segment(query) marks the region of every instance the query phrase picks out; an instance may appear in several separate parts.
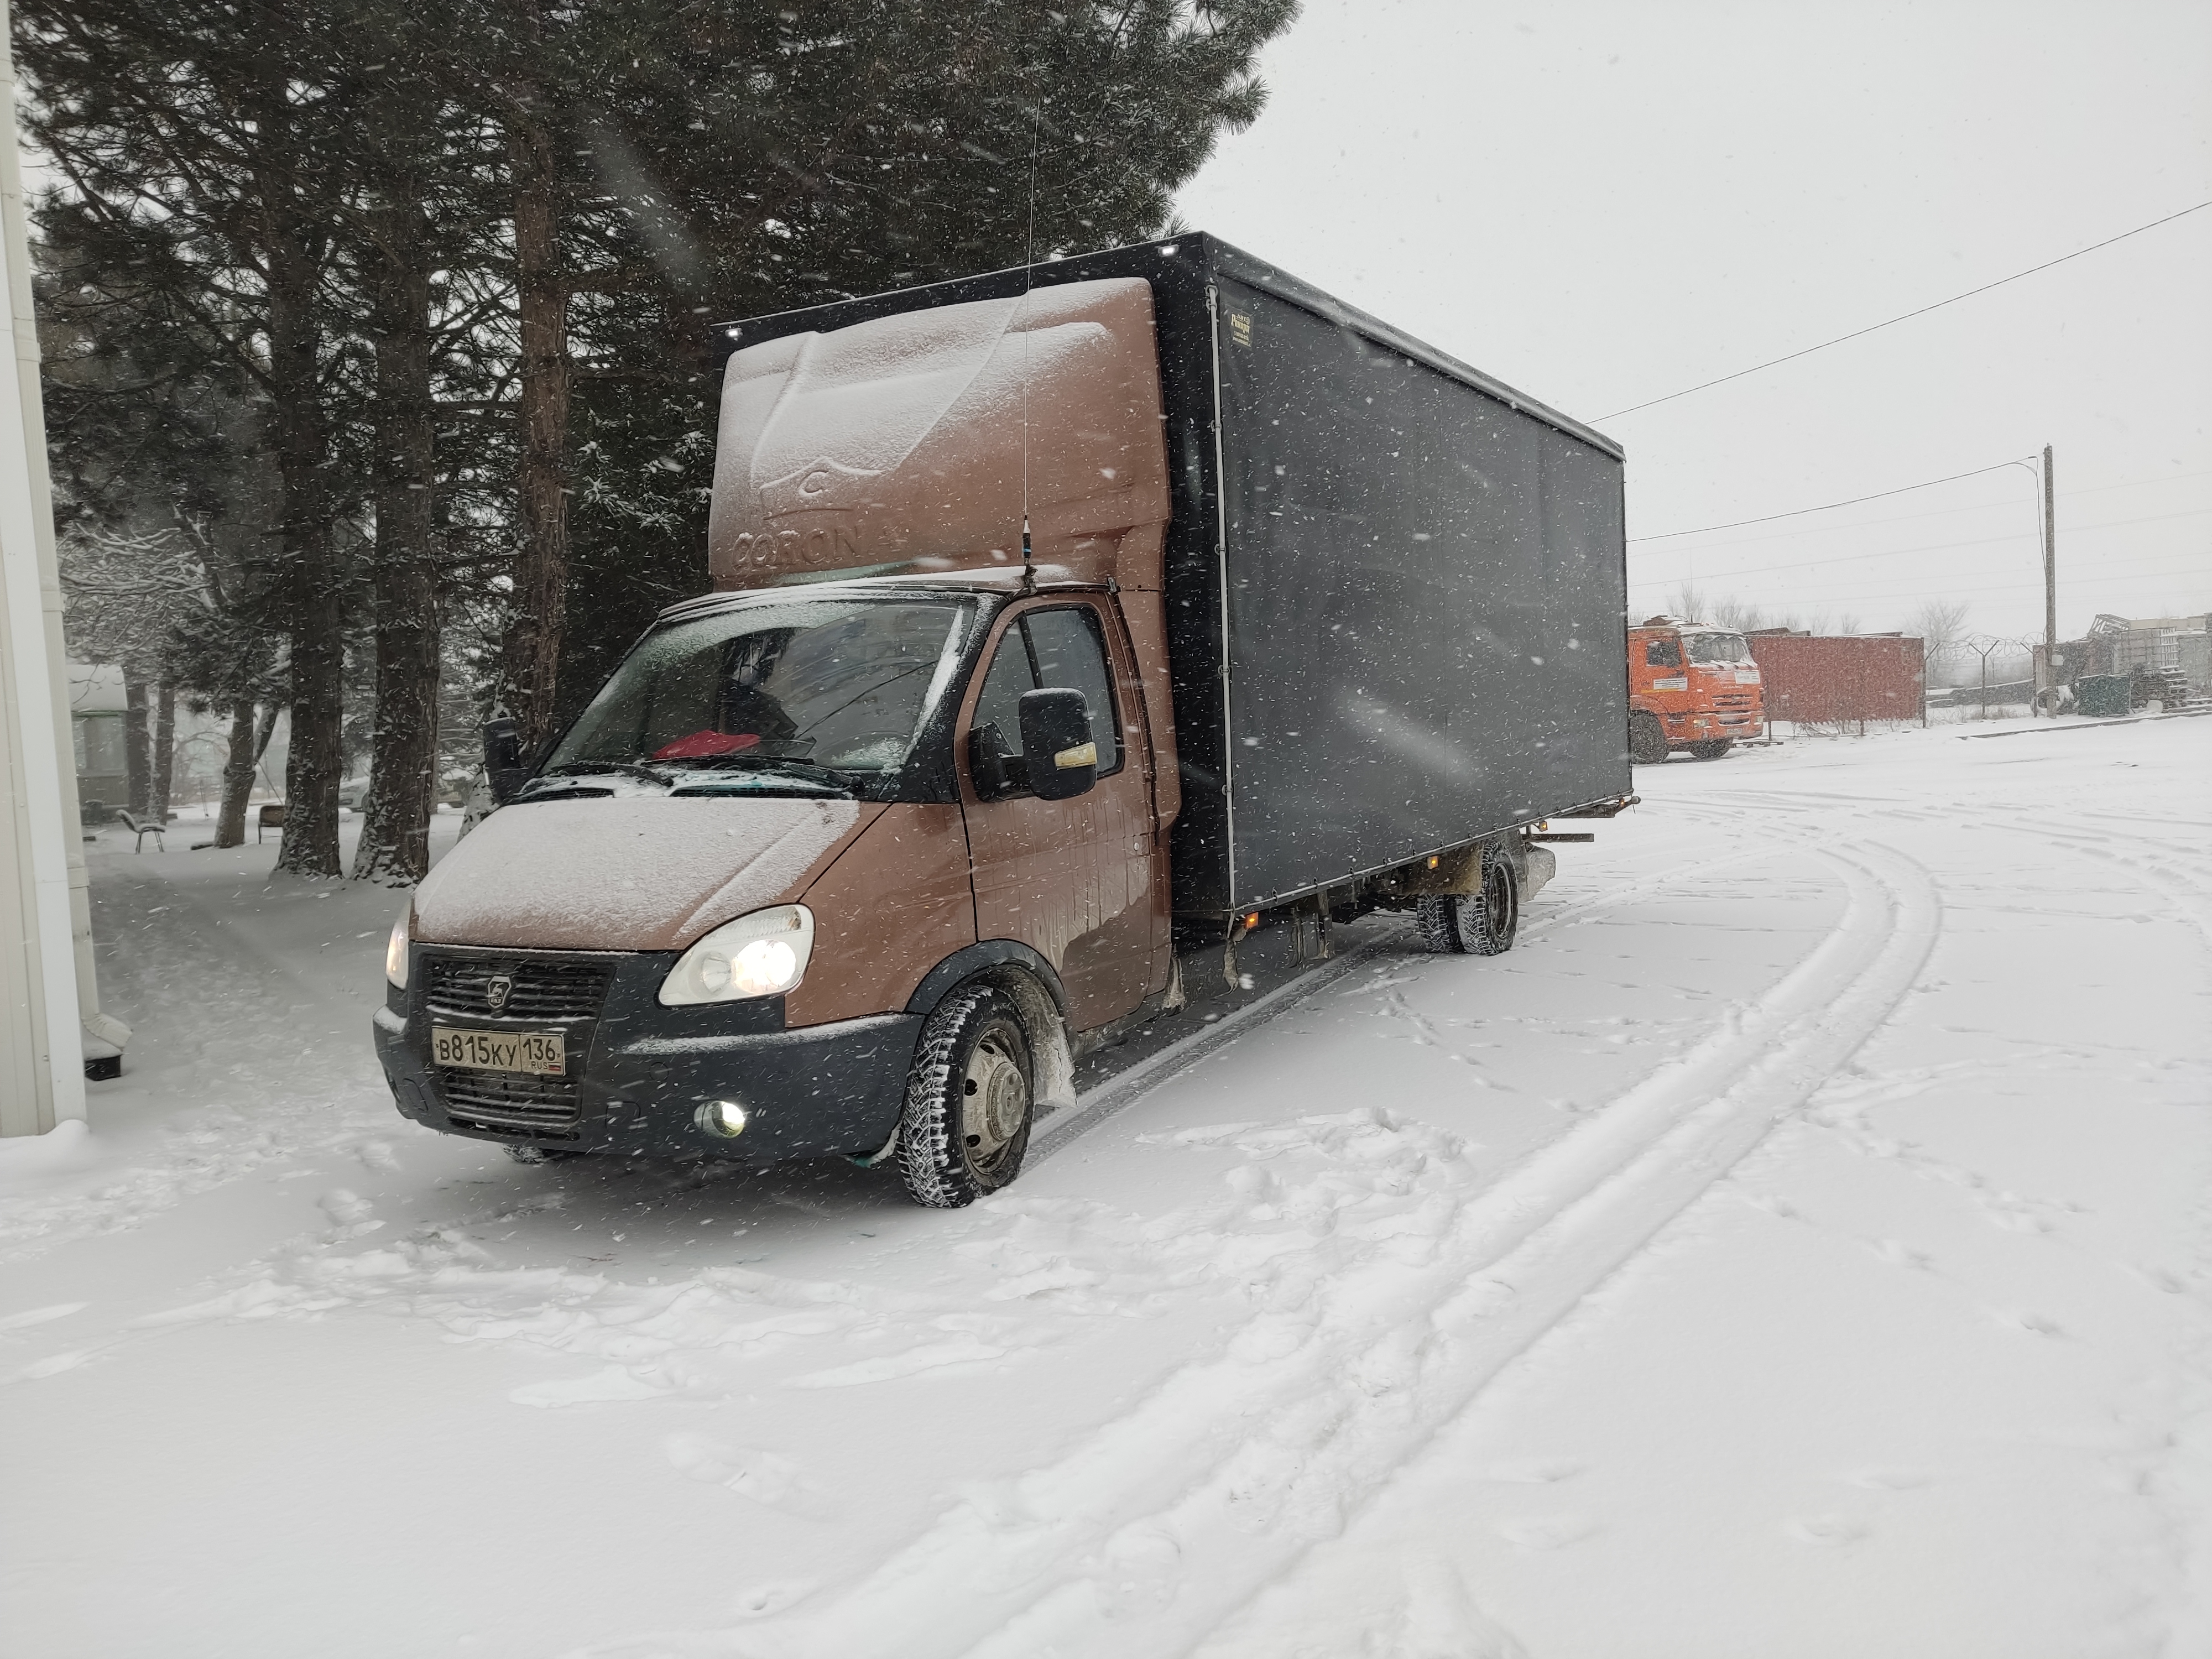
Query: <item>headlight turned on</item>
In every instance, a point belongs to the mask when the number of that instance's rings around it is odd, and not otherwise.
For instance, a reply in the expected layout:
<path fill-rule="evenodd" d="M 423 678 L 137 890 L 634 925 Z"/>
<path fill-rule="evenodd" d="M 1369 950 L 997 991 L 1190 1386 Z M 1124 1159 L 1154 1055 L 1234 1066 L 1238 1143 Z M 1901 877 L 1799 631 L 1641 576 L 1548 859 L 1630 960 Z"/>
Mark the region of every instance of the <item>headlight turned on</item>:
<path fill-rule="evenodd" d="M 672 1006 L 725 1002 L 784 994 L 801 982 L 811 956 L 816 927 L 811 911 L 803 905 L 784 905 L 754 913 L 715 928 L 688 949 L 666 976 L 657 995 L 660 1004 Z"/>
<path fill-rule="evenodd" d="M 404 990 L 408 983 L 409 955 L 414 913 L 411 901 L 407 909 L 395 922 L 389 937 L 386 966 L 387 981 L 394 988 Z"/>

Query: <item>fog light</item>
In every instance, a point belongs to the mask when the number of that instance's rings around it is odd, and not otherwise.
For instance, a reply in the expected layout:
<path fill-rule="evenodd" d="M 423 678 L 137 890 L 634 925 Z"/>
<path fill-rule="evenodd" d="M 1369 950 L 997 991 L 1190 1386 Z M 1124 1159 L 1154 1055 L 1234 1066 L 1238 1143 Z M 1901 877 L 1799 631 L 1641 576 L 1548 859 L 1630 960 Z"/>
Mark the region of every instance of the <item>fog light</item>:
<path fill-rule="evenodd" d="M 708 1133 L 722 1138 L 734 1138 L 742 1133 L 747 1123 L 747 1112 L 739 1103 L 731 1101 L 713 1101 L 702 1105 L 696 1115 L 696 1121 L 701 1127 Z"/>

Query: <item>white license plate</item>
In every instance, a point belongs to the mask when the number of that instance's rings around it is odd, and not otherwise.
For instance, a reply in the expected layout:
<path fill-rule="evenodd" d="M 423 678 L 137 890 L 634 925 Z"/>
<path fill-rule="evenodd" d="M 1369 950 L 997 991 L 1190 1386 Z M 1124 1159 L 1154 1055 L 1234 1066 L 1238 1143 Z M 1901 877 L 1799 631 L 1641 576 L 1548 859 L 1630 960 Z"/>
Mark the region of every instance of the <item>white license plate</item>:
<path fill-rule="evenodd" d="M 1760 674 L 1757 670 L 1751 671 L 1738 671 L 1735 677 L 1737 684 L 1757 684 L 1760 683 Z"/>
<path fill-rule="evenodd" d="M 505 1032 L 433 1027 L 432 1059 L 439 1066 L 544 1076 L 566 1075 L 564 1036 L 560 1033 Z"/>

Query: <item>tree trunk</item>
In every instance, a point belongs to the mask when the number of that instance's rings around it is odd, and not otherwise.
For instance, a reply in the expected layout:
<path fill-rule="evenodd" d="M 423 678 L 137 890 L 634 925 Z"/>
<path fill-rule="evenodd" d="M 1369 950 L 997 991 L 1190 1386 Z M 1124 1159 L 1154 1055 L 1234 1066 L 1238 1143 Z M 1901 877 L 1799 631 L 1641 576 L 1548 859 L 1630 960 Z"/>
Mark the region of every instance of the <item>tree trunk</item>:
<path fill-rule="evenodd" d="M 434 526 L 434 413 L 431 395 L 431 275 L 425 216 L 419 201 L 406 198 L 382 211 L 383 269 L 380 272 L 376 325 L 376 532 L 374 578 L 376 708 L 369 808 L 356 854 L 353 877 L 399 884 L 416 883 L 428 872 L 428 832 L 434 802 L 441 633 Z"/>
<path fill-rule="evenodd" d="M 520 343 L 519 394 L 521 449 L 518 495 L 520 540 L 513 570 L 512 613 L 504 644 L 503 698 L 517 720 L 525 748 L 535 746 L 550 735 L 564 625 L 568 557 L 565 482 L 571 374 L 568 340 L 568 295 L 559 259 L 557 186 L 553 137 L 533 96 L 526 96 L 508 130 L 514 178 Z"/>
<path fill-rule="evenodd" d="M 257 728 L 256 707 L 252 700 L 241 700 L 234 705 L 228 754 L 222 777 L 221 799 L 215 842 L 218 848 L 242 845 L 246 811 L 252 789 L 261 749 L 256 746 Z"/>
<path fill-rule="evenodd" d="M 343 585 L 335 568 L 322 473 L 327 460 L 327 418 L 322 400 L 316 296 L 321 274 L 320 232 L 300 209 L 292 179 L 272 172 L 263 192 L 269 229 L 266 244 L 270 399 L 282 499 L 279 544 L 289 635 L 290 725 L 286 785 L 286 823 L 276 869 L 312 878 L 342 876 L 337 795 L 343 778 Z M 270 149 L 280 156 L 286 148 L 279 139 Z"/>
<path fill-rule="evenodd" d="M 128 811 L 142 817 L 149 812 L 152 785 L 152 775 L 147 682 L 126 671 L 124 730 Z"/>
<path fill-rule="evenodd" d="M 155 705 L 151 787 L 149 799 L 150 815 L 156 823 L 167 821 L 174 773 L 174 733 L 177 688 L 173 682 L 164 679 L 159 685 Z"/>

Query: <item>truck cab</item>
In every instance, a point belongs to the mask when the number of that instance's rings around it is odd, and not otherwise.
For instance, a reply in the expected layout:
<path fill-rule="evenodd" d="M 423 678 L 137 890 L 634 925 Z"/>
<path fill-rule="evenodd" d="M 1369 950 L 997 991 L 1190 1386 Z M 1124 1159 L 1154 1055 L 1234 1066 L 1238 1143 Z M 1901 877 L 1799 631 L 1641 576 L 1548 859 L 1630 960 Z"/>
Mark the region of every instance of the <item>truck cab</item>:
<path fill-rule="evenodd" d="M 1628 631 L 1631 756 L 1638 763 L 1657 763 L 1680 750 L 1703 760 L 1719 759 L 1738 741 L 1759 735 L 1764 721 L 1761 676 L 1744 636 L 1737 631 L 1662 615 L 1648 618 Z"/>

